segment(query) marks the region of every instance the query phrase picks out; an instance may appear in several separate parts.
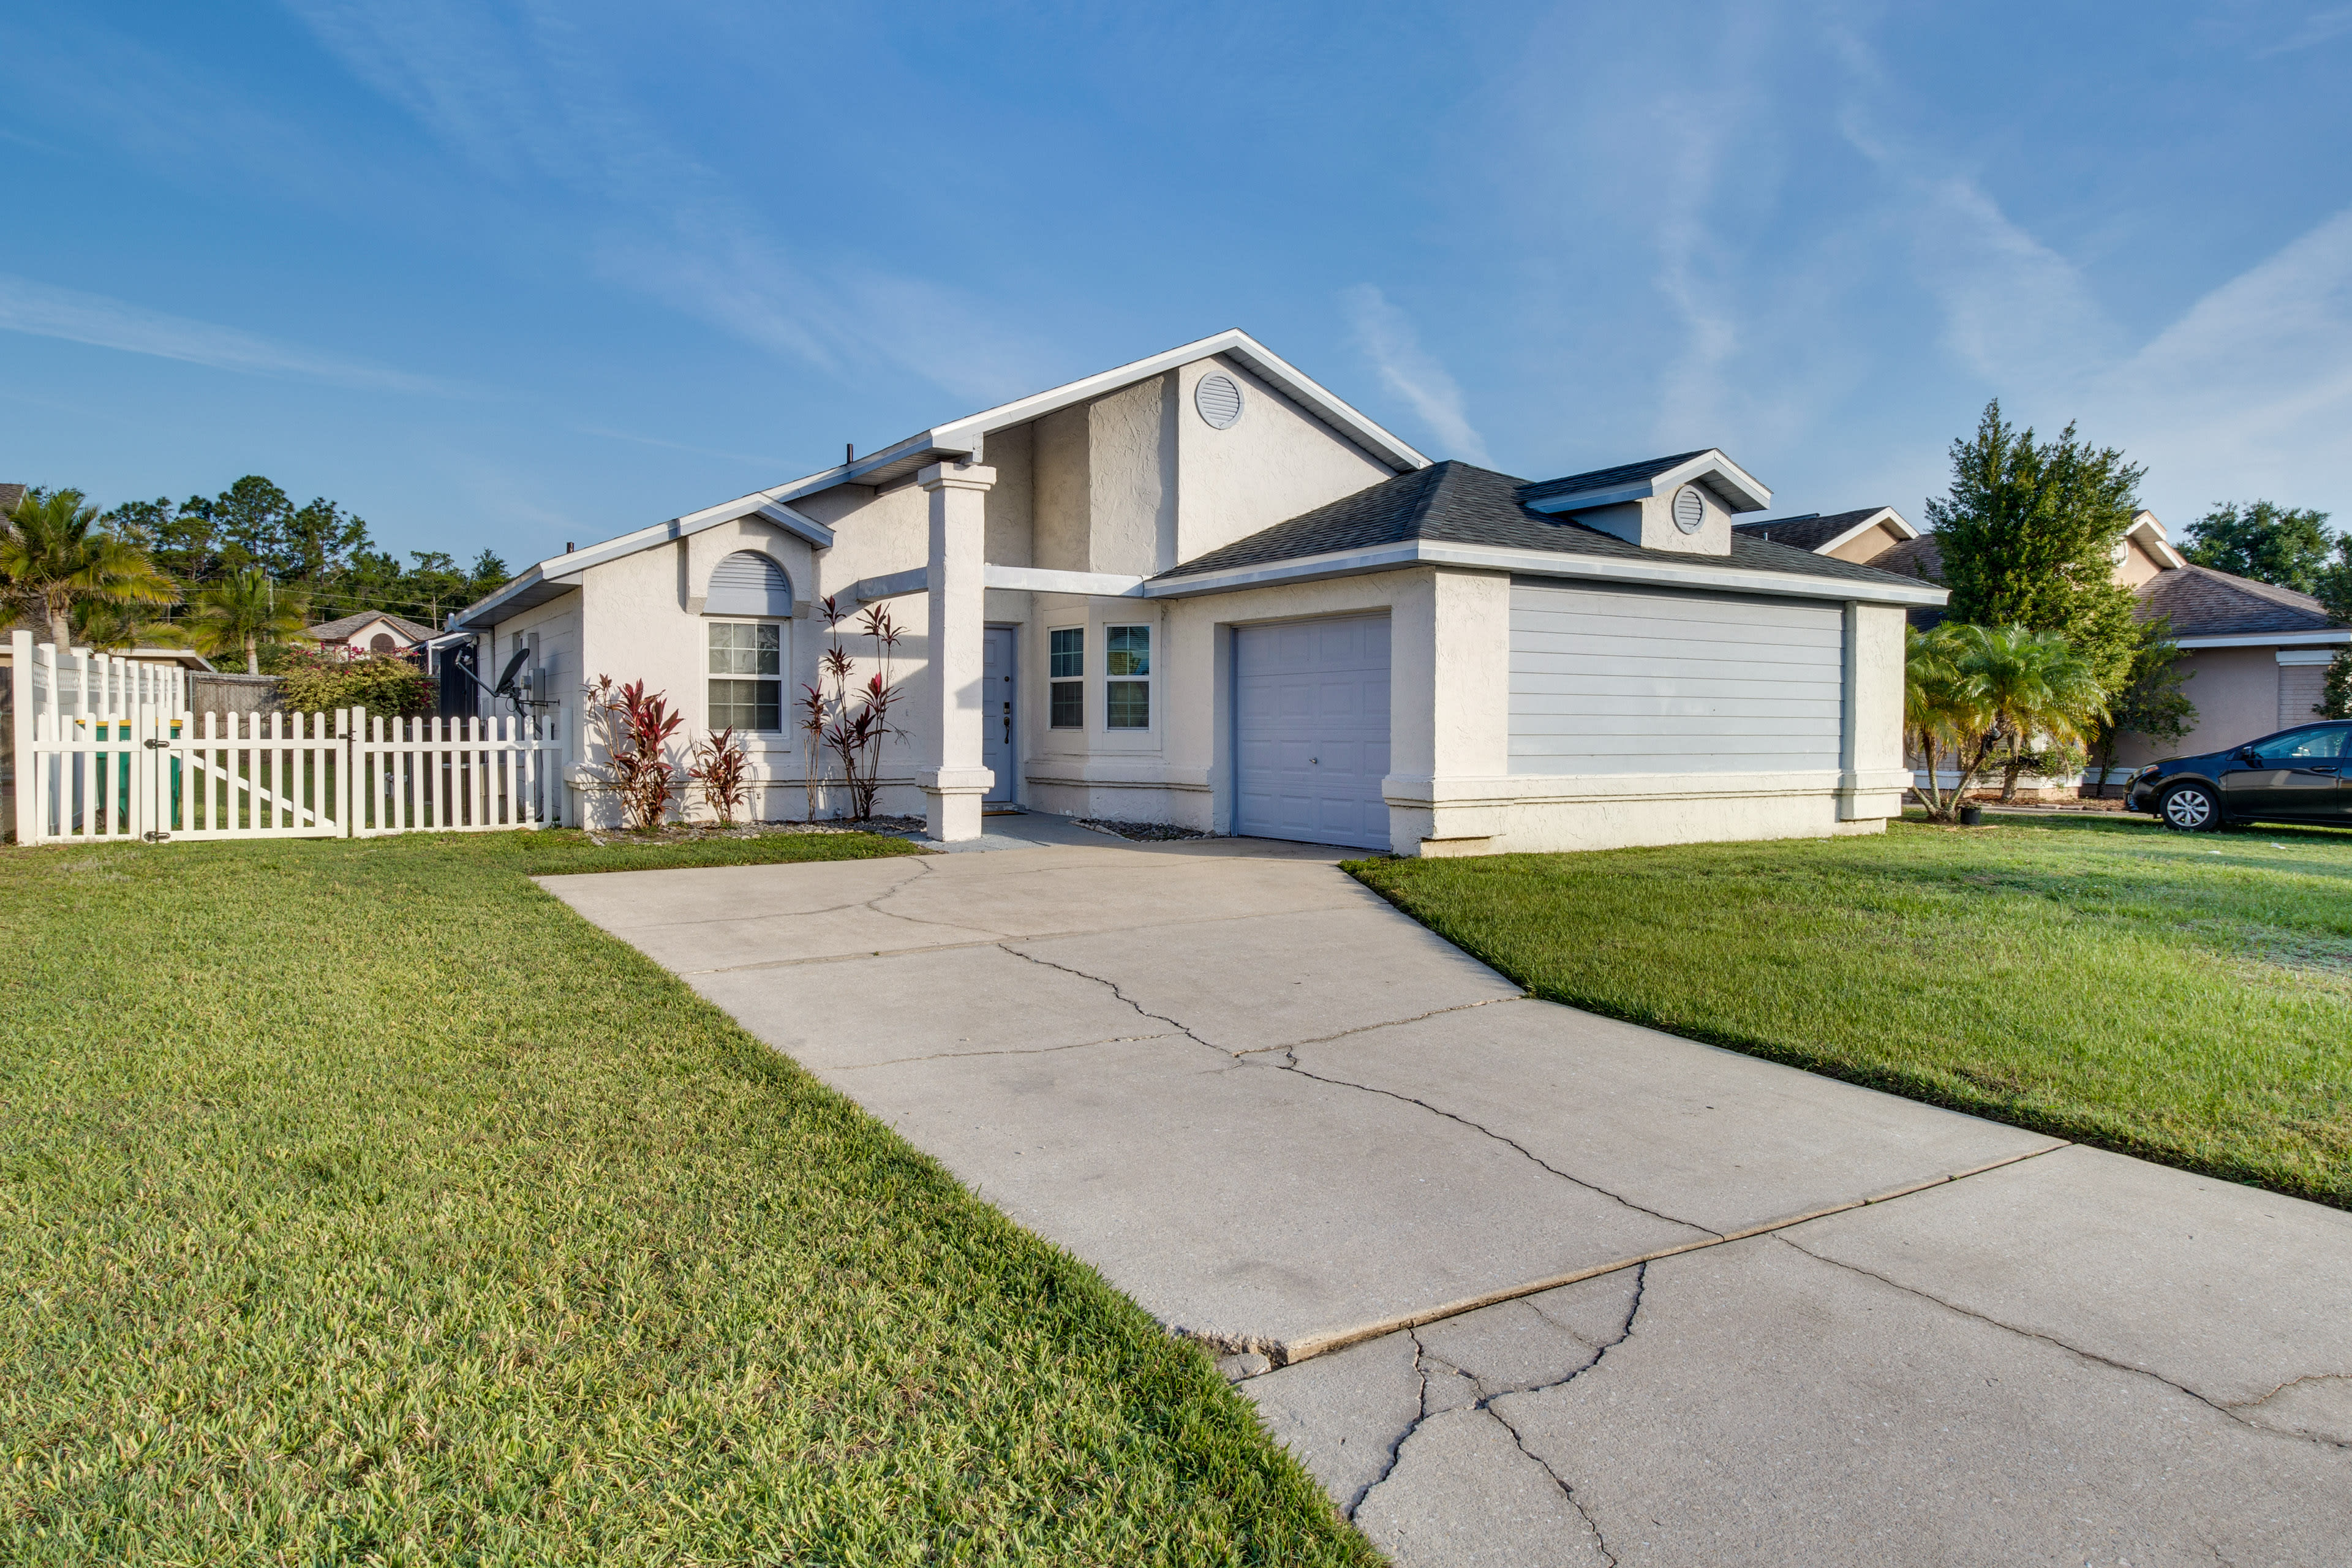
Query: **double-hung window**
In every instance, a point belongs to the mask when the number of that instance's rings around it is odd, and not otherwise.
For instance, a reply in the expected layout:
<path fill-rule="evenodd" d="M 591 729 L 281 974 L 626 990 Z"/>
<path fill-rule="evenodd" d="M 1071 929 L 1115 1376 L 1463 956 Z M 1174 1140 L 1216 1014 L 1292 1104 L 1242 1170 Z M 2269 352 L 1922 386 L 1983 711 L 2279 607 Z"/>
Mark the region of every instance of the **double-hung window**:
<path fill-rule="evenodd" d="M 1084 728 L 1084 654 L 1085 634 L 1083 627 L 1055 628 L 1049 632 L 1049 726 L 1055 730 Z"/>
<path fill-rule="evenodd" d="M 782 731 L 782 626 L 776 623 L 709 622 L 709 728 L 754 731 Z"/>
<path fill-rule="evenodd" d="M 1150 727 L 1150 647 L 1151 627 L 1147 625 L 1106 626 L 1106 726 L 1113 730 L 1139 730 Z"/>

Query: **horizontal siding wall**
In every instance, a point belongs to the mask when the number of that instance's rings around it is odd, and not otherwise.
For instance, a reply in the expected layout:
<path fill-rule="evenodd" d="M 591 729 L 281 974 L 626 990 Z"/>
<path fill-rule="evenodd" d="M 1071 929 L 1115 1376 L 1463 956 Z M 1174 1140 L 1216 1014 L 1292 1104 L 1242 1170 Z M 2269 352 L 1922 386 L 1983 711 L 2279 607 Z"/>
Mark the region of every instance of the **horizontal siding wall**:
<path fill-rule="evenodd" d="M 1511 590 L 1509 742 L 1511 772 L 1532 774 L 1792 771 L 1838 768 L 1843 724 L 1843 610 L 1836 604 L 1515 580 Z"/>

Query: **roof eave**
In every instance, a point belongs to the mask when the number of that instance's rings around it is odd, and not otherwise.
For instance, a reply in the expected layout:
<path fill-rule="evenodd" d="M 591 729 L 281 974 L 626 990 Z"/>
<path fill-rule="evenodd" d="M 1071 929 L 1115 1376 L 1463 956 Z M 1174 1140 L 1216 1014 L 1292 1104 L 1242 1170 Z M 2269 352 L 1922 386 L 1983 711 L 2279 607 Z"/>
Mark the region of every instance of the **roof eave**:
<path fill-rule="evenodd" d="M 2341 644 L 2352 644 L 2352 628 L 2338 627 L 2298 632 L 2260 632 L 2180 636 L 2171 639 L 2176 647 L 2184 649 L 2272 647 L 2322 647 Z"/>
<path fill-rule="evenodd" d="M 1654 554 L 1629 559 L 1423 540 L 1320 554 L 1182 577 L 1151 578 L 1141 588 L 1145 597 L 1184 597 L 1397 569 L 1414 564 L 1455 565 L 1528 575 L 1572 577 L 1888 605 L 1940 606 L 1948 600 L 1948 590 L 1883 574 L 1883 582 L 1764 571 L 1717 563 L 1714 557 L 1669 560 Z"/>
<path fill-rule="evenodd" d="M 1181 365 L 1222 354 L 1233 357 L 1400 473 L 1427 467 L 1431 460 L 1237 328 L 1229 330 L 934 428 L 913 439 L 933 441 L 944 448 L 982 451 L 986 437 L 1092 399 Z"/>

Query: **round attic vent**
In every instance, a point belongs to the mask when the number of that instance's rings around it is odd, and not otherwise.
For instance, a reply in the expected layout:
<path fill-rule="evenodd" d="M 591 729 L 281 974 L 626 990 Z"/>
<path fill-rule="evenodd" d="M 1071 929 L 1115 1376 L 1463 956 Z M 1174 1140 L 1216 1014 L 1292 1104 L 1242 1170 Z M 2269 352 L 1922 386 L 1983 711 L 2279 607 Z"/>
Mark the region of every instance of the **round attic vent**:
<path fill-rule="evenodd" d="M 1678 489 L 1672 503 L 1673 517 L 1677 530 L 1685 534 L 1695 534 L 1704 526 L 1706 514 L 1703 498 L 1696 487 L 1686 485 Z"/>
<path fill-rule="evenodd" d="M 1221 374 L 1213 374 L 1202 378 L 1196 385 L 1195 395 L 1196 409 L 1203 421 L 1213 428 L 1223 430 L 1235 425 L 1243 411 L 1243 395 L 1240 388 L 1232 379 Z"/>

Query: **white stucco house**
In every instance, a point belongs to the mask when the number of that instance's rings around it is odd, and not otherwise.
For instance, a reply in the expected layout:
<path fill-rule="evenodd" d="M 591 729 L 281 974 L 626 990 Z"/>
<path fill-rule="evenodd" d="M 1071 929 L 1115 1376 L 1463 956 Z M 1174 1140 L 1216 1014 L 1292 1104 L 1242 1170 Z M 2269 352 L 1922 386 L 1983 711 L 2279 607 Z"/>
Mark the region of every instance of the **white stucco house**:
<path fill-rule="evenodd" d="M 1733 518 L 1767 508 L 1770 492 L 1719 450 L 1700 450 L 1536 482 L 1424 457 L 1243 332 L 1230 331 L 913 435 L 835 468 L 541 562 L 452 620 L 481 639 L 480 668 L 501 670 L 518 651 L 533 693 L 561 705 L 580 782 L 580 689 L 598 674 L 665 689 L 694 735 L 729 722 L 751 731 L 757 816 L 800 817 L 808 758 L 792 709 L 828 639 L 819 605 L 887 602 L 910 635 L 898 650 L 907 731 L 887 758 L 881 810 L 921 816 L 941 841 L 976 837 L 985 810 L 1032 808 L 1433 855 L 1876 831 L 1900 809 L 1903 632 L 1906 610 L 1946 596 L 1918 579 L 1734 532 Z M 603 809 L 584 790 L 566 820 Z"/>

